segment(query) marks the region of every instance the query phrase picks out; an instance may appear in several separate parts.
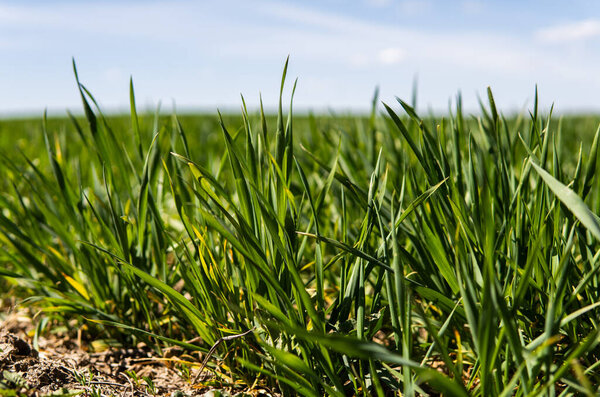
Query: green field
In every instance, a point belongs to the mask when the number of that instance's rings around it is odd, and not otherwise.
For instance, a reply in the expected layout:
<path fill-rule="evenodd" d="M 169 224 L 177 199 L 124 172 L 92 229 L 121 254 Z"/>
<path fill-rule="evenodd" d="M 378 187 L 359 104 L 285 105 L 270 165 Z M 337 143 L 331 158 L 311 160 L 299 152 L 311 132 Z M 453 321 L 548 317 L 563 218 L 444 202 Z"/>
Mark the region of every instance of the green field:
<path fill-rule="evenodd" d="M 465 396 L 596 395 L 599 390 L 600 243 L 600 183 L 597 177 L 598 116 L 551 116 L 531 104 L 528 114 L 503 116 L 491 96 L 475 116 L 461 112 L 460 101 L 445 117 L 420 117 L 407 102 L 382 104 L 374 97 L 372 116 L 292 114 L 290 87 L 282 85 L 283 103 L 278 114 L 265 116 L 259 111 L 222 115 L 173 115 L 137 113 L 132 88 L 130 116 L 104 116 L 92 97 L 81 85 L 84 116 L 0 122 L 0 298 L 13 297 L 43 313 L 36 317 L 38 334 L 75 320 L 90 339 L 114 340 L 126 346 L 143 341 L 159 354 L 173 344 L 207 353 L 223 337 L 227 338 L 205 360 L 213 378 L 250 387 L 257 384 L 287 395 L 448 395 Z"/>

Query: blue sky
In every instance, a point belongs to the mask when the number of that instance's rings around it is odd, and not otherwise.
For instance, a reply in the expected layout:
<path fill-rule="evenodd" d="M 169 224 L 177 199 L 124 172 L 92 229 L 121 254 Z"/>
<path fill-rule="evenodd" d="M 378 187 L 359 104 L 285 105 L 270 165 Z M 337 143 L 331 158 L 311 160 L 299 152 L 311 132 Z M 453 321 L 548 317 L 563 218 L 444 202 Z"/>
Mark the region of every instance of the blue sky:
<path fill-rule="evenodd" d="M 542 104 L 547 107 L 553 102 L 559 111 L 600 111 L 600 2 L 596 1 L 387 0 L 255 1 L 230 0 L 212 1 L 0 1 L 0 114 L 41 113 L 44 108 L 60 113 L 81 109 L 71 68 L 71 57 L 76 59 L 81 80 L 108 111 L 128 108 L 128 79 L 133 76 L 138 104 L 151 109 L 160 101 L 169 110 L 174 102 L 179 110 L 238 109 L 242 93 L 249 105 L 257 105 L 260 91 L 267 108 L 276 105 L 279 80 L 285 58 L 290 54 L 289 85 L 298 77 L 295 105 L 299 109 L 367 110 L 375 87 L 380 86 L 382 100 L 393 103 L 395 95 L 409 100 L 414 76 L 418 76 L 418 108 L 444 112 L 460 89 L 466 109 L 477 109 L 477 95 L 484 96 L 487 85 L 492 86 L 498 104 L 506 111 L 519 110 L 531 104 L 534 88 L 538 84 Z"/>

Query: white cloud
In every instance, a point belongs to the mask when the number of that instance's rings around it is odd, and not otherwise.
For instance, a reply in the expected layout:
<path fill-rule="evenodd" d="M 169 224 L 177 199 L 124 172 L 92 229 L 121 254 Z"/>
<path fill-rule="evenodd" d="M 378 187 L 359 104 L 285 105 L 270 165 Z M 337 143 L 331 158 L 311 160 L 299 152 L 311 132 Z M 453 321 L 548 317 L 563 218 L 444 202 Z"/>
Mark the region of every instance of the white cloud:
<path fill-rule="evenodd" d="M 552 26 L 538 30 L 535 34 L 537 38 L 543 41 L 557 43 L 579 41 L 595 37 L 600 36 L 600 20 L 596 19 L 588 19 L 580 21 L 564 24 Z"/>
<path fill-rule="evenodd" d="M 204 3 L 184 0 L 170 2 L 159 0 L 147 4 L 111 2 L 101 6 L 85 2 L 65 4 L 0 6 L 0 49 L 16 41 L 32 55 L 50 48 L 66 60 L 58 68 L 48 69 L 48 74 L 54 76 L 62 72 L 70 78 L 68 65 L 71 54 L 77 58 L 81 74 L 107 103 L 115 102 L 108 95 L 121 96 L 113 89 L 132 73 L 141 90 L 146 89 L 149 95 L 175 97 L 180 104 L 196 104 L 237 103 L 239 91 L 249 95 L 262 90 L 265 100 L 277 97 L 277 83 L 272 94 L 266 91 L 279 72 L 286 55 L 291 54 L 291 74 L 300 76 L 297 101 L 313 105 L 358 103 L 369 96 L 374 85 L 394 90 L 406 83 L 410 91 L 410 76 L 418 72 L 425 87 L 431 83 L 430 93 L 423 91 L 422 99 L 432 95 L 444 107 L 447 99 L 458 87 L 469 93 L 487 86 L 517 89 L 511 95 L 521 100 L 523 90 L 527 95 L 537 81 L 543 90 L 551 84 L 561 84 L 572 90 L 583 87 L 589 91 L 600 87 L 600 77 L 595 70 L 600 54 L 563 56 L 560 46 L 544 46 L 534 38 L 589 37 L 598 33 L 599 21 L 589 20 L 582 24 L 562 25 L 567 32 L 549 33 L 552 26 L 529 37 L 508 31 L 493 32 L 493 26 L 470 30 L 432 29 L 426 24 L 403 25 L 387 23 L 271 0 L 259 0 L 248 5 L 241 0 Z M 0 73 L 0 86 L 5 85 L 4 91 L 24 87 L 26 80 Z M 431 2 L 401 1 L 393 0 L 391 6 L 417 11 Z M 26 63 L 24 54 L 15 52 L 10 64 L 13 70 Z M 16 105 L 8 92 L 9 101 L 0 102 L 0 108 Z M 389 0 L 365 0 L 383 4 Z M 30 46 L 23 45 L 23 40 L 31 40 Z M 47 101 L 57 101 L 50 93 Z M 152 57 L 152 53 L 170 55 Z M 149 62 L 138 61 L 145 56 Z M 464 0 L 463 6 L 474 1 Z M 303 86 L 308 81 L 319 82 Z M 118 64 L 120 69 L 109 69 Z M 151 44 L 152 48 L 138 46 Z"/>
<path fill-rule="evenodd" d="M 386 65 L 390 65 L 397 64 L 401 62 L 405 59 L 405 53 L 402 49 L 396 48 L 388 48 L 381 50 L 378 54 L 378 59 L 382 64 Z"/>

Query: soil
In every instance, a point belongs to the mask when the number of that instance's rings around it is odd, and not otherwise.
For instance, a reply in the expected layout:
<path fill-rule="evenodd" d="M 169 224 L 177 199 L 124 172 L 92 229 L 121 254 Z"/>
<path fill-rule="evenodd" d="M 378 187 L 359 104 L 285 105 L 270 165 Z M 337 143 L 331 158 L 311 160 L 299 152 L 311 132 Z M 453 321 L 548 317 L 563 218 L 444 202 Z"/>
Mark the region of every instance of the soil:
<path fill-rule="evenodd" d="M 211 372 L 205 371 L 198 376 L 201 357 L 186 356 L 179 350 L 166 351 L 162 357 L 156 357 L 148 347 L 142 344 L 131 348 L 105 348 L 100 351 L 84 344 L 76 336 L 65 333 L 46 335 L 38 339 L 35 350 L 32 337 L 34 328 L 30 315 L 19 312 L 4 313 L 0 311 L 0 343 L 0 396 L 10 395 L 23 396 L 73 395 L 88 396 L 170 396 L 174 397 L 197 396 L 272 396 L 279 395 L 260 388 L 250 389 L 241 385 L 226 384 L 211 377 Z"/>

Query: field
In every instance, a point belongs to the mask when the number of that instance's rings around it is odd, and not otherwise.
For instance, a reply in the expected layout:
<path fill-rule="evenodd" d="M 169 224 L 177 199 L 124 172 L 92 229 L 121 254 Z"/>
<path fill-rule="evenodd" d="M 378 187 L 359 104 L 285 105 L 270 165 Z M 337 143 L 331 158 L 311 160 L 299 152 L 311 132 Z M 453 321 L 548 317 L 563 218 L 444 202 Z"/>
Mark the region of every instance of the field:
<path fill-rule="evenodd" d="M 105 116 L 84 86 L 79 85 L 85 116 L 0 121 L 0 297 L 6 321 L 9 303 L 19 303 L 22 313 L 35 313 L 23 338 L 37 348 L 44 337 L 76 340 L 89 352 L 142 347 L 170 369 L 173 380 L 201 393 L 213 388 L 231 393 L 299 395 L 435 395 L 472 396 L 596 395 L 599 391 L 600 291 L 600 183 L 597 176 L 598 116 L 551 117 L 532 102 L 528 114 L 504 116 L 495 106 L 491 92 L 477 115 L 463 114 L 459 101 L 445 117 L 421 116 L 406 102 L 382 104 L 375 95 L 372 115 L 293 115 L 291 87 L 283 85 L 278 115 L 243 109 L 239 114 L 191 115 L 138 114 L 132 85 L 130 116 Z M 19 352 L 0 352 L 0 395 L 43 393 L 27 383 L 27 373 L 14 365 Z M 92 377 L 80 375 L 79 394 L 111 394 L 94 388 Z M 162 394 L 160 386 L 129 371 L 129 377 L 145 385 L 145 394 Z"/>

